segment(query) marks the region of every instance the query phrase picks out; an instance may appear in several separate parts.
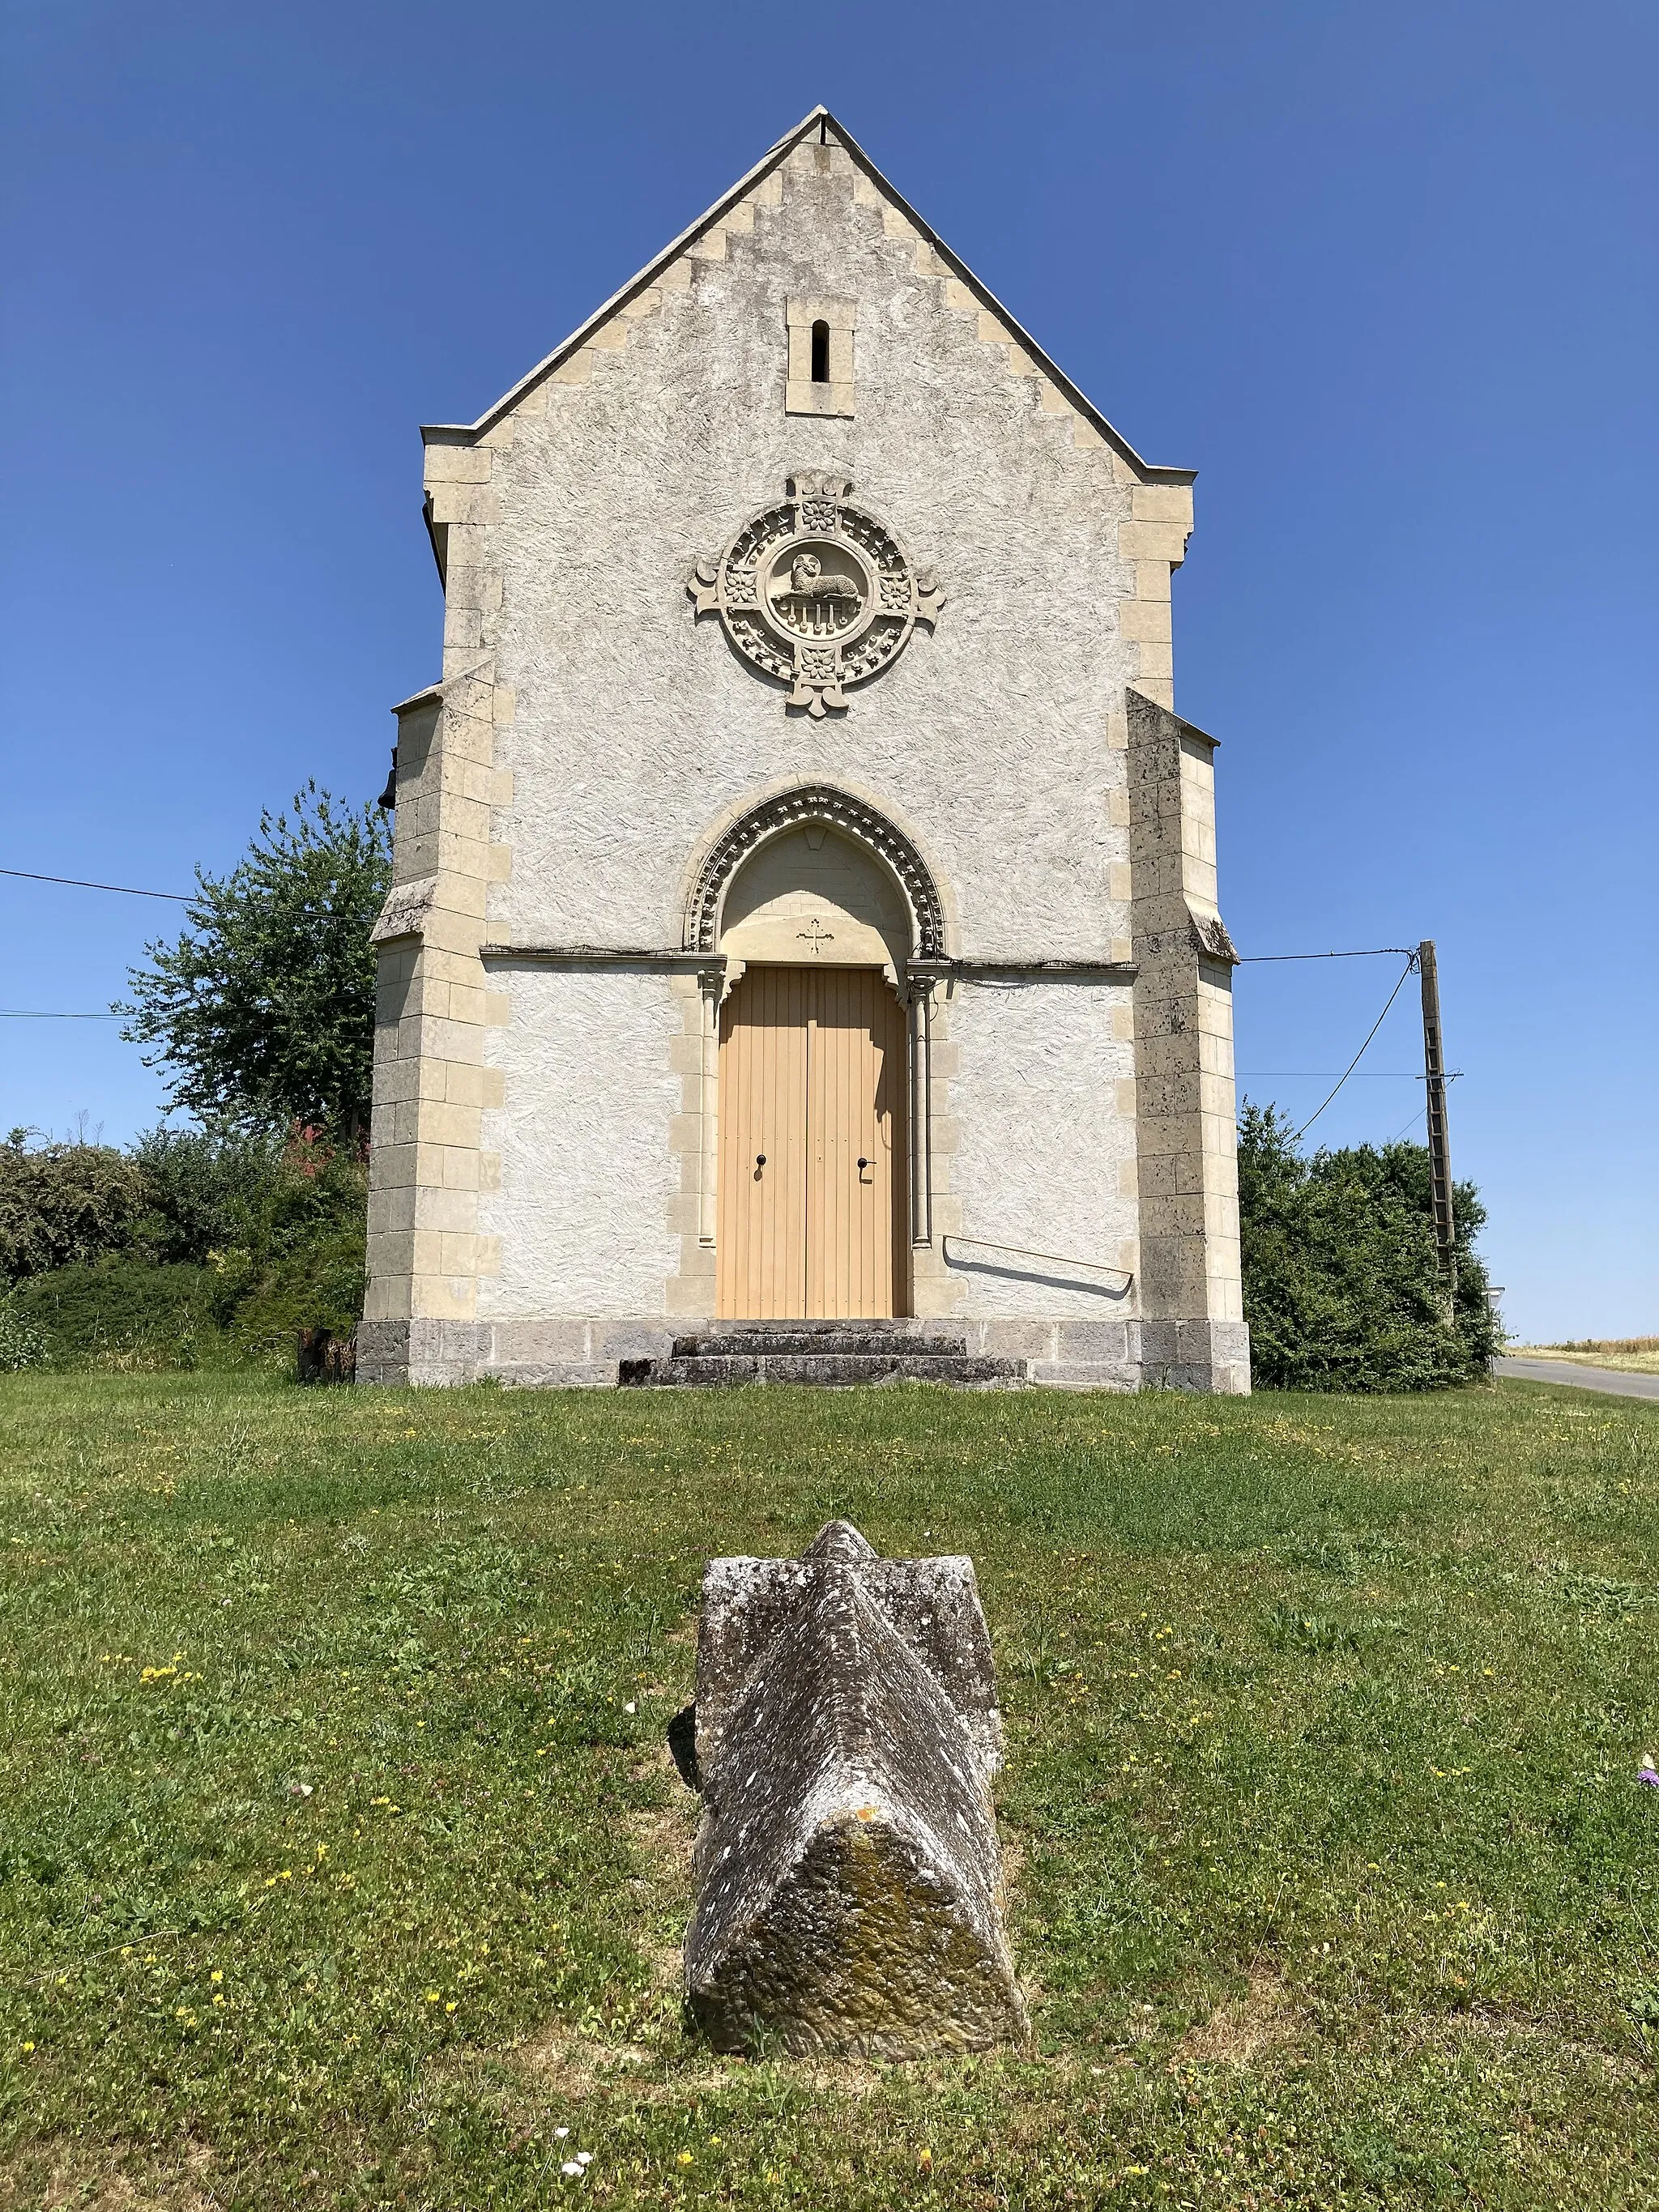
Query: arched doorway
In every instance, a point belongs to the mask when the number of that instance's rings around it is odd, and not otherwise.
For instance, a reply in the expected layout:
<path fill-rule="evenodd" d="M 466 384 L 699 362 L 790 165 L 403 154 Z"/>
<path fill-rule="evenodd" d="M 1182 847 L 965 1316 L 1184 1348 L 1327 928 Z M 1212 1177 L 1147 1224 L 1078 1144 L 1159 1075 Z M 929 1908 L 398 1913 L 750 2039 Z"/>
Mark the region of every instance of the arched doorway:
<path fill-rule="evenodd" d="M 720 1017 L 717 1311 L 725 1319 L 879 1318 L 908 1312 L 908 1022 L 901 994 L 915 925 L 897 878 L 867 846 L 824 821 L 806 821 L 783 827 L 757 845 L 732 877 L 721 901 L 717 934 L 729 984 Z"/>

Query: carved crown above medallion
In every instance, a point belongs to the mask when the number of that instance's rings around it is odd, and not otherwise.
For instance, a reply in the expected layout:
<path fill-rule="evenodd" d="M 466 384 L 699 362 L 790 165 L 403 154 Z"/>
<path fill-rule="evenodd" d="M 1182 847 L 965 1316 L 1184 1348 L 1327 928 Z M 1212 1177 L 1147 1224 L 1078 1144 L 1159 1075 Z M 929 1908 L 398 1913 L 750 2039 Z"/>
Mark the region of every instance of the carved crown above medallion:
<path fill-rule="evenodd" d="M 868 512 L 848 502 L 852 480 L 838 475 L 805 471 L 787 478 L 785 500 L 747 522 L 717 559 L 701 558 L 687 586 L 697 614 L 718 613 L 733 647 L 761 673 L 790 686 L 787 702 L 816 718 L 848 707 L 845 689 L 868 681 L 896 659 L 919 622 L 933 627 L 944 602 L 932 569 L 917 569 L 893 532 Z"/>

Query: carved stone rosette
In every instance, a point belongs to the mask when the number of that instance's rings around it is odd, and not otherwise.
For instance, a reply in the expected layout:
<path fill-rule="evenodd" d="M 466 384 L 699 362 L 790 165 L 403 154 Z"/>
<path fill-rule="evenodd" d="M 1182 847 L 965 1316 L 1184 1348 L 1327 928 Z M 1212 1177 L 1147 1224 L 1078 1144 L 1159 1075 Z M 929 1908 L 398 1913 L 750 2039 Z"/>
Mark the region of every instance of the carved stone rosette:
<path fill-rule="evenodd" d="M 871 514 L 848 502 L 850 478 L 812 471 L 789 477 L 785 501 L 754 518 L 739 531 L 718 559 L 701 558 L 686 586 L 698 616 L 718 612 L 732 647 L 762 673 L 790 685 L 787 703 L 817 717 L 847 708 L 846 689 L 867 681 L 893 663 L 919 622 L 933 627 L 945 600 L 931 569 L 917 570 L 895 534 Z"/>

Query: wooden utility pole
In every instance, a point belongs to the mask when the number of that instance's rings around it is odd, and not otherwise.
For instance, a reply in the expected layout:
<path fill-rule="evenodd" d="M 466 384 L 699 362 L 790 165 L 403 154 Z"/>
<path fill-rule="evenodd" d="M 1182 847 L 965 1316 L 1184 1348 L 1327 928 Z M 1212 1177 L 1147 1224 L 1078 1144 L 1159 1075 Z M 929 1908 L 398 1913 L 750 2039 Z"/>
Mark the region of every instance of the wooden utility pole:
<path fill-rule="evenodd" d="M 1456 1288 L 1455 1243 L 1453 1188 L 1449 1161 L 1445 1078 L 1435 941 L 1423 939 L 1415 956 L 1420 978 L 1426 1100 L 1426 1123 L 1431 1165 L 1436 1242 L 1448 1319 L 1451 1318 Z"/>

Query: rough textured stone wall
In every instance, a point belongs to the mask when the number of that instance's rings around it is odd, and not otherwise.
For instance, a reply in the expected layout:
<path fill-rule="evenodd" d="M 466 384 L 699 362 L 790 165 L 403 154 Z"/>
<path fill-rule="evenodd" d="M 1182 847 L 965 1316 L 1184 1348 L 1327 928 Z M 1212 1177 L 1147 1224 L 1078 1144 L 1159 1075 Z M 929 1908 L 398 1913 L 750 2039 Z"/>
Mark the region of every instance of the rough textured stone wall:
<path fill-rule="evenodd" d="M 1107 743 L 1107 720 L 1143 667 L 1144 644 L 1124 638 L 1118 610 L 1139 580 L 1118 542 L 1134 501 L 1108 449 L 1073 410 L 1049 411 L 1047 380 L 1013 370 L 1008 344 L 988 341 L 915 234 L 893 235 L 840 147 L 799 147 L 710 257 L 689 256 L 686 282 L 595 350 L 580 383 L 552 379 L 520 399 L 488 484 L 491 563 L 502 579 L 500 614 L 479 629 L 516 704 L 495 758 L 514 778 L 491 835 L 512 848 L 512 877 L 490 890 L 491 934 L 553 941 L 665 945 L 678 941 L 684 869 L 720 811 L 791 775 L 852 780 L 919 833 L 955 892 L 963 956 L 1107 958 L 1128 939 L 1126 826 L 1109 805 L 1124 776 Z M 698 554 L 714 551 L 800 468 L 842 469 L 921 562 L 936 567 L 947 605 L 934 635 L 917 635 L 893 667 L 823 723 L 784 713 L 781 697 L 731 652 L 714 622 L 692 623 L 684 584 Z M 787 297 L 810 290 L 857 298 L 855 414 L 848 420 L 786 415 Z"/>
<path fill-rule="evenodd" d="M 489 1117 L 491 1142 L 501 1156 L 500 1186 L 481 1201 L 481 1222 L 501 1240 L 501 1269 L 485 1289 L 479 1310 L 487 1316 L 587 1315 L 610 1317 L 662 1310 L 665 1281 L 679 1266 L 679 1241 L 670 1223 L 671 1202 L 679 1186 L 678 1161 L 671 1149 L 672 1124 L 682 1108 L 682 1079 L 672 1066 L 672 1041 L 682 1032 L 682 998 L 662 974 L 531 969 L 507 977 L 508 1020 L 489 1034 L 490 1061 L 502 1071 L 504 1104 Z"/>
<path fill-rule="evenodd" d="M 950 1042 L 934 1052 L 951 1070 L 949 1120 L 935 1130 L 935 1154 L 949 1165 L 948 1188 L 934 1202 L 955 1315 L 1000 1319 L 1043 1313 L 1079 1322 L 1121 1322 L 1129 1310 L 1120 1269 L 1133 1274 L 1138 1267 L 1131 999 L 1127 985 L 1036 979 L 1012 973 L 963 980 L 953 987 L 945 1012 Z"/>

